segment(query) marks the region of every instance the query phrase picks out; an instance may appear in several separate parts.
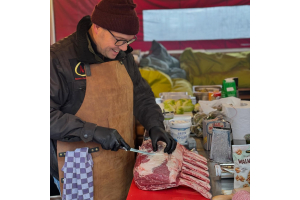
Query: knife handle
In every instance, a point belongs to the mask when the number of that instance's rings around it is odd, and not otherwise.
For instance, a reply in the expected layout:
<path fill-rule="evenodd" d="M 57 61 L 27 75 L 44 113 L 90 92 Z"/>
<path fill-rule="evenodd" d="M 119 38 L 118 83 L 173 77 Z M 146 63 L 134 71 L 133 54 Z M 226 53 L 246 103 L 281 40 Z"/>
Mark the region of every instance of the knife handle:
<path fill-rule="evenodd" d="M 128 150 L 124 147 L 120 147 L 119 149 L 121 149 L 126 151 Z"/>

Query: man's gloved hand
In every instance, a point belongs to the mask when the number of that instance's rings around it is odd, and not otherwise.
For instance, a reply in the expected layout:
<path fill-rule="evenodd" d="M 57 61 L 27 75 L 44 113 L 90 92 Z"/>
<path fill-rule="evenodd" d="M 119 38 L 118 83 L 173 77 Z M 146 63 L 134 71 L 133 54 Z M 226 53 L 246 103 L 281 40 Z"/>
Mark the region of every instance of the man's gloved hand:
<path fill-rule="evenodd" d="M 117 130 L 108 128 L 102 127 L 97 126 L 94 133 L 93 140 L 95 142 L 100 143 L 103 149 L 107 150 L 118 151 L 121 147 L 125 147 L 129 151 L 131 147 L 127 144 L 118 132 Z"/>
<path fill-rule="evenodd" d="M 154 127 L 152 127 L 149 131 L 149 135 L 152 141 L 153 150 L 156 151 L 157 151 L 157 143 L 158 141 L 162 141 L 166 143 L 167 145 L 164 150 L 164 152 L 170 154 L 176 149 L 177 143 L 170 134 L 167 133 L 163 128 L 156 126 Z"/>

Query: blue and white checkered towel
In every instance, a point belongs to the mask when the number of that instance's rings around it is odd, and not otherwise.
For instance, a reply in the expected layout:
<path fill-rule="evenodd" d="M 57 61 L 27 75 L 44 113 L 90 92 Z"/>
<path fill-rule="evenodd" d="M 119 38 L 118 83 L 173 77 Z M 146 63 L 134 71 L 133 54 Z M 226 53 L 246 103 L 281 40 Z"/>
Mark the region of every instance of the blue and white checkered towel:
<path fill-rule="evenodd" d="M 88 147 L 79 148 L 74 151 L 67 151 L 65 157 L 65 162 L 62 170 L 64 173 L 63 196 L 62 200 L 93 200 L 93 170 L 92 172 L 93 162 L 92 157 L 90 153 L 88 153 Z"/>

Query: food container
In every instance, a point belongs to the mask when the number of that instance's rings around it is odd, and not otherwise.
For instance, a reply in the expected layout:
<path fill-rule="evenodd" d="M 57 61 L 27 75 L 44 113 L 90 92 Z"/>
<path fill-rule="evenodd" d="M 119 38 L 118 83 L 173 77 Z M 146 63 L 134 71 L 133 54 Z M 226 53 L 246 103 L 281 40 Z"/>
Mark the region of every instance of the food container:
<path fill-rule="evenodd" d="M 165 95 L 161 96 L 161 98 L 163 101 L 167 99 L 172 99 L 176 100 L 181 99 L 190 99 L 190 95 L 185 95 L 180 94 L 176 95 Z"/>
<path fill-rule="evenodd" d="M 197 85 L 193 86 L 193 94 L 196 98 L 197 103 L 199 100 L 203 100 L 207 101 L 210 100 L 210 96 L 209 93 L 216 93 L 217 91 L 221 91 L 222 87 L 221 85 Z"/>
<path fill-rule="evenodd" d="M 188 139 L 190 134 L 191 120 L 189 119 L 181 118 L 183 119 L 178 118 L 180 119 L 173 119 L 169 120 L 169 124 L 171 136 L 179 143 L 183 145 L 187 145 L 187 139 Z"/>
<path fill-rule="evenodd" d="M 209 92 L 194 92 L 193 94 L 196 98 L 196 102 L 198 102 L 200 100 L 208 100 L 209 98 Z"/>
<path fill-rule="evenodd" d="M 174 96 L 179 95 L 188 95 L 188 92 L 161 92 L 163 93 L 159 93 L 160 98 L 161 96 L 170 95 L 176 95 Z"/>
<path fill-rule="evenodd" d="M 222 89 L 222 85 L 196 85 L 194 86 L 193 87 L 193 92 L 200 92 L 204 89 L 208 90 L 207 91 L 207 92 L 212 91 L 212 92 L 216 90 L 217 90 L 221 91 Z"/>
<path fill-rule="evenodd" d="M 164 102 L 164 100 L 171 99 L 175 100 L 182 99 L 191 99 L 193 104 L 195 105 L 197 102 L 197 101 L 196 97 L 189 95 L 188 92 L 164 92 L 159 94 L 160 98 L 159 97 L 160 102 Z M 158 102 L 158 100 L 155 101 Z"/>
<path fill-rule="evenodd" d="M 170 120 L 174 118 L 174 112 L 166 112 L 162 114 L 164 115 L 164 120 L 165 130 L 168 132 L 170 132 L 169 121 Z"/>
<path fill-rule="evenodd" d="M 195 105 L 198 101 L 196 101 L 196 97 L 190 97 L 190 99 L 191 99 L 193 104 Z"/>
<path fill-rule="evenodd" d="M 163 103 L 162 99 L 160 98 L 155 98 L 156 103 L 158 104 Z"/>
<path fill-rule="evenodd" d="M 246 134 L 244 137 L 246 141 L 246 144 L 250 144 L 250 134 Z"/>
<path fill-rule="evenodd" d="M 197 145 L 196 141 L 193 137 L 189 137 L 187 140 L 188 148 L 189 150 L 194 149 L 196 149 Z"/>
<path fill-rule="evenodd" d="M 228 79 L 224 79 L 223 82 L 222 89 L 222 93 L 221 97 L 223 98 L 228 97 L 237 97 L 237 92 L 236 85 L 235 81 L 231 78 L 226 78 Z"/>

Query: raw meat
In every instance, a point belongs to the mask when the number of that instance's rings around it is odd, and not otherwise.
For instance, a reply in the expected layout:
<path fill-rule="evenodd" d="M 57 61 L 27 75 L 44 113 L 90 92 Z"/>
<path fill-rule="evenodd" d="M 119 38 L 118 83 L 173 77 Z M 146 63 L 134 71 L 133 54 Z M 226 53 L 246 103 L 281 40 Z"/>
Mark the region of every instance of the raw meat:
<path fill-rule="evenodd" d="M 175 150 L 172 154 L 162 153 L 166 145 L 164 142 L 158 141 L 158 149 L 155 155 L 138 154 L 136 160 L 133 172 L 134 176 L 134 180 L 136 185 L 139 189 L 146 190 L 160 190 L 174 187 L 178 187 L 180 185 L 184 185 L 192 188 L 198 192 L 206 198 L 211 199 L 212 196 L 210 192 L 210 181 L 208 177 L 209 176 L 206 158 L 195 153 L 189 151 L 183 146 L 178 143 Z M 152 143 L 151 140 L 146 140 L 139 149 L 143 151 L 151 152 L 153 153 Z"/>

